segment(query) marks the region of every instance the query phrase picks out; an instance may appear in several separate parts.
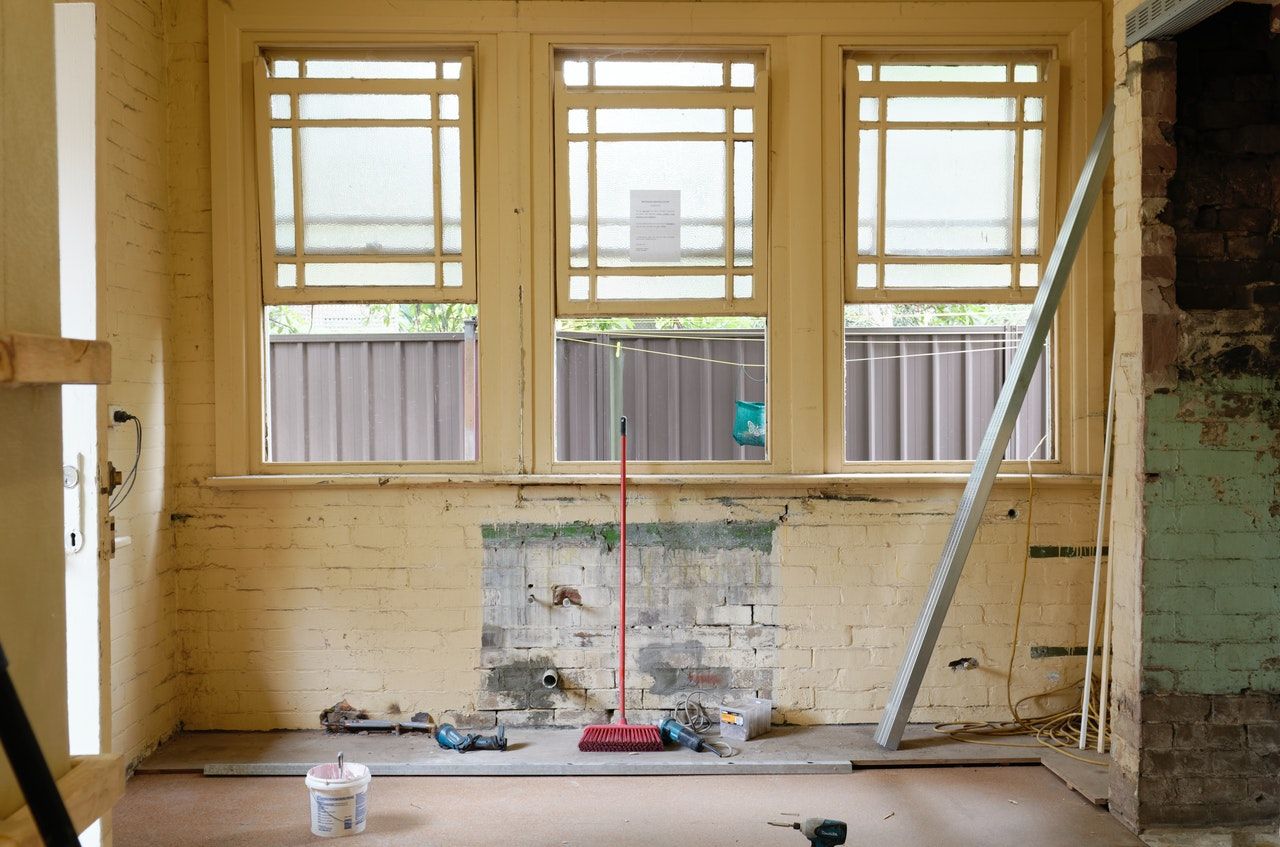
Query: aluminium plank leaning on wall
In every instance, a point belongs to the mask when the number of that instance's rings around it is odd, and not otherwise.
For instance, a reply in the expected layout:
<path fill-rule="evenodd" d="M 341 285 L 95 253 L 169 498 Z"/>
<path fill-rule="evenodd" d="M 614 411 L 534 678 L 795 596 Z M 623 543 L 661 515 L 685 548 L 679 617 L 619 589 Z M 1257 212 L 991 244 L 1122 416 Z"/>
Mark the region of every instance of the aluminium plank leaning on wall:
<path fill-rule="evenodd" d="M 898 747 L 991 492 L 1010 437 L 1055 316 L 1063 291 L 1111 160 L 1114 105 L 1108 104 L 1069 206 L 1014 359 L 1012 370 L 1005 382 L 927 592 L 921 612 L 909 639 L 904 658 L 890 692 L 890 697 L 874 737 L 877 743 L 891 750 Z"/>

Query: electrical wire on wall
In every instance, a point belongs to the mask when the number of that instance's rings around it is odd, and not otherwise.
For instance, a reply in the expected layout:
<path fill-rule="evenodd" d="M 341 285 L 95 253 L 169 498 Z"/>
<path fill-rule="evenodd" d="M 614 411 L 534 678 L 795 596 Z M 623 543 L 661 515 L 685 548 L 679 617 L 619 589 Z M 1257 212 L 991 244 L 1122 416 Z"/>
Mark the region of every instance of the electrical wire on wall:
<path fill-rule="evenodd" d="M 143 433 L 140 418 L 126 411 L 118 409 L 113 412 L 112 419 L 113 423 L 123 423 L 131 421 L 135 428 L 135 455 L 130 469 L 121 482 L 119 486 L 109 498 L 108 507 L 108 512 L 112 513 L 129 496 L 136 482 L 143 443 Z"/>
<path fill-rule="evenodd" d="M 1080 710 L 1074 705 L 1050 713 L 1034 716 L 1023 716 L 1022 711 L 1028 704 L 1073 691 L 1082 691 L 1084 677 L 1054 689 L 1026 696 L 1015 702 L 1012 697 L 1013 670 L 1018 647 L 1023 603 L 1028 575 L 1033 518 L 1034 476 L 1028 459 L 1027 477 L 1028 495 L 1023 563 L 1016 603 L 1011 645 L 1006 673 L 1006 701 L 1010 714 L 1010 720 L 944 723 L 935 725 L 935 730 L 958 741 L 999 746 L 1027 746 L 1019 743 L 997 740 L 1018 737 L 1030 737 L 1036 742 L 1072 759 L 1103 767 L 1106 763 L 1071 751 L 1078 747 L 1082 730 L 1087 741 L 1096 740 L 1100 704 L 1095 684 L 1089 707 L 1087 724 L 1082 728 Z M 1035 454 L 1043 443 L 1043 439 L 1030 454 Z"/>

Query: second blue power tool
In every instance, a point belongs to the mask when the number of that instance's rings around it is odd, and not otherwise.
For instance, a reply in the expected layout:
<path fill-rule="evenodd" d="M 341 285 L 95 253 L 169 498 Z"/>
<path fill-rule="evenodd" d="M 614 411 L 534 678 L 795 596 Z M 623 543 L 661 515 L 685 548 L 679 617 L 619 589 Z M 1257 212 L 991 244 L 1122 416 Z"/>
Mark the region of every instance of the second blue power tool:
<path fill-rule="evenodd" d="M 708 747 L 700 735 L 691 729 L 681 724 L 673 718 L 666 718 L 658 724 L 659 731 L 663 738 L 675 742 L 696 752 L 716 752 Z"/>

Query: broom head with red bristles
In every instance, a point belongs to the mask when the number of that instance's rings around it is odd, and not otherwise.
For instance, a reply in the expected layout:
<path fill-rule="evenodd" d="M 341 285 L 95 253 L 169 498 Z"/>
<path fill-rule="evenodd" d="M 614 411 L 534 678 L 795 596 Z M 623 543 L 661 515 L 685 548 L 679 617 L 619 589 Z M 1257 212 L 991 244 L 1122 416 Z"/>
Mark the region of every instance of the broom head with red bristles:
<path fill-rule="evenodd" d="M 579 750 L 585 752 L 662 752 L 664 747 L 658 727 L 651 725 L 633 725 L 622 722 L 610 724 L 589 726 L 585 728 L 579 743 Z"/>
<path fill-rule="evenodd" d="M 658 727 L 650 725 L 629 725 L 626 720 L 626 589 L 627 585 L 626 566 L 627 532 L 626 507 L 626 433 L 627 417 L 620 418 L 620 458 L 619 571 L 619 589 L 618 670 L 617 685 L 619 697 L 618 719 L 612 724 L 586 726 L 579 742 L 579 750 L 585 752 L 663 752 L 664 746 Z"/>

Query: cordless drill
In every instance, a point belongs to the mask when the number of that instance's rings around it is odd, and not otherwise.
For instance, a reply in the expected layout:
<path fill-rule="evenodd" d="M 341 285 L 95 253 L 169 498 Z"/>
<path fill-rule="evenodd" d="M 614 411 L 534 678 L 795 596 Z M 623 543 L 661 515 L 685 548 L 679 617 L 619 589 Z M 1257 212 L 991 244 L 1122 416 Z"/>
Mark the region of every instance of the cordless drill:
<path fill-rule="evenodd" d="M 769 822 L 772 826 L 786 827 L 799 830 L 809 840 L 811 847 L 835 847 L 845 844 L 847 833 L 847 824 L 842 821 L 813 817 L 801 822 L 795 822 L 790 824 L 784 823 Z"/>

